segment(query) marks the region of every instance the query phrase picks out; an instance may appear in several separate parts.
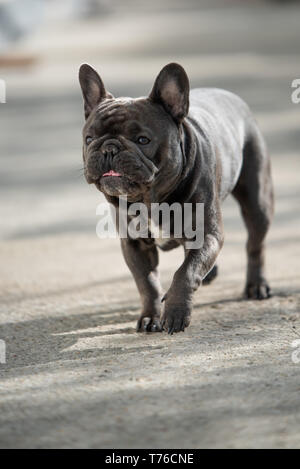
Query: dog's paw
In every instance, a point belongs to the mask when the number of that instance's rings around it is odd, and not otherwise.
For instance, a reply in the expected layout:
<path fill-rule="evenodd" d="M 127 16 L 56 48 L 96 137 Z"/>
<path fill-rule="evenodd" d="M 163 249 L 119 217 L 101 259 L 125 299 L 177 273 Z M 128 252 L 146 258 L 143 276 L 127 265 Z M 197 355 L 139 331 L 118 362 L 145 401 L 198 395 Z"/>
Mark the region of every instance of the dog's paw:
<path fill-rule="evenodd" d="M 260 300 L 267 299 L 271 297 L 271 291 L 269 286 L 265 280 L 262 280 L 262 281 L 247 283 L 245 290 L 245 297 L 248 299 L 255 299 Z"/>
<path fill-rule="evenodd" d="M 172 335 L 173 333 L 184 332 L 185 328 L 189 326 L 190 323 L 191 313 L 189 309 L 181 306 L 176 307 L 172 306 L 168 307 L 167 304 L 161 320 L 162 326 L 165 331 Z"/>
<path fill-rule="evenodd" d="M 137 324 L 136 331 L 139 332 L 162 332 L 163 329 L 159 318 L 155 317 L 154 318 L 143 316 L 141 316 L 138 321 Z"/>

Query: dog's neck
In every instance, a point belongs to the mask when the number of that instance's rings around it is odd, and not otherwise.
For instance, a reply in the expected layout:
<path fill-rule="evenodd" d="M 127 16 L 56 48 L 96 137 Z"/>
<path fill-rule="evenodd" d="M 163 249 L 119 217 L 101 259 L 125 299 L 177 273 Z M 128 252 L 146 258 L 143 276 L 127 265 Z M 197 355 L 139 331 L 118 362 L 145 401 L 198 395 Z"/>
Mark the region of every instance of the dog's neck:
<path fill-rule="evenodd" d="M 181 153 L 182 157 L 182 167 L 181 172 L 174 186 L 169 190 L 165 201 L 169 203 L 175 202 L 188 201 L 190 200 L 191 194 L 193 194 L 195 185 L 198 181 L 195 181 L 195 167 L 201 163 L 198 156 L 201 151 L 198 140 L 195 135 L 194 130 L 189 118 L 185 118 L 179 128 Z"/>

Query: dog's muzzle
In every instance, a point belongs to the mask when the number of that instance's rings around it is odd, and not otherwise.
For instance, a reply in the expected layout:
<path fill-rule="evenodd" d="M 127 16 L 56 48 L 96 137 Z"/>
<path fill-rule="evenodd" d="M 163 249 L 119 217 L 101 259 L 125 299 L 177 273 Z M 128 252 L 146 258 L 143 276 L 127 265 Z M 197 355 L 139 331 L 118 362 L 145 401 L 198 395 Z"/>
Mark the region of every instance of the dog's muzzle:
<path fill-rule="evenodd" d="M 115 139 L 111 139 L 104 141 L 104 142 L 101 147 L 100 150 L 104 157 L 113 157 L 117 155 L 122 149 L 122 147 L 119 141 Z"/>

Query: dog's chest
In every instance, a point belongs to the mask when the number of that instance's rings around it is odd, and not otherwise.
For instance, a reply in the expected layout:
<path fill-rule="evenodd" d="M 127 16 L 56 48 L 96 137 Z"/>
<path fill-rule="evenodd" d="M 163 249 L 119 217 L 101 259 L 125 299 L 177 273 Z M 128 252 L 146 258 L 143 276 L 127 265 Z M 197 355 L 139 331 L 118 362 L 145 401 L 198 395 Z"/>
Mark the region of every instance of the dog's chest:
<path fill-rule="evenodd" d="M 170 233 L 170 228 L 168 227 L 164 227 L 155 222 L 152 218 L 149 218 L 149 224 L 151 235 L 155 240 L 156 245 L 157 245 L 162 248 L 168 244 L 171 238 L 173 238 L 173 237 Z"/>

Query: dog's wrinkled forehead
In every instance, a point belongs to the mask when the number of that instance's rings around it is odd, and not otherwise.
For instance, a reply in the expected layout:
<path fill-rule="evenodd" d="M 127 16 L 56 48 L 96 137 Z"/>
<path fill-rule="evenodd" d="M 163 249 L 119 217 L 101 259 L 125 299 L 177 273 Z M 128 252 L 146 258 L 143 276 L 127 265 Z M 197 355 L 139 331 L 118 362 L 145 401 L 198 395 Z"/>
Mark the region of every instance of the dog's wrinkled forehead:
<path fill-rule="evenodd" d="M 121 98 L 115 98 L 113 99 L 106 99 L 99 104 L 96 109 L 92 121 L 92 126 L 97 132 L 115 135 L 122 133 L 131 134 L 136 134 L 146 129 L 154 131 L 157 130 L 157 125 L 159 118 L 156 108 L 145 99 Z"/>
<path fill-rule="evenodd" d="M 117 133 L 124 129 L 125 124 L 133 120 L 135 121 L 138 117 L 138 113 L 135 105 L 133 100 L 129 98 L 119 98 L 115 99 L 109 99 L 105 100 L 98 105 L 95 115 L 95 124 L 97 124 L 102 131 L 109 130 L 109 133 Z"/>

